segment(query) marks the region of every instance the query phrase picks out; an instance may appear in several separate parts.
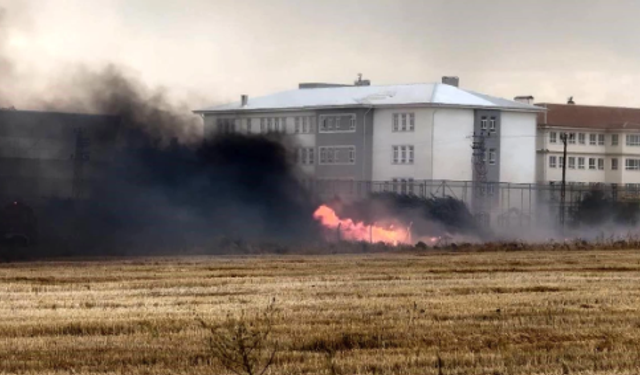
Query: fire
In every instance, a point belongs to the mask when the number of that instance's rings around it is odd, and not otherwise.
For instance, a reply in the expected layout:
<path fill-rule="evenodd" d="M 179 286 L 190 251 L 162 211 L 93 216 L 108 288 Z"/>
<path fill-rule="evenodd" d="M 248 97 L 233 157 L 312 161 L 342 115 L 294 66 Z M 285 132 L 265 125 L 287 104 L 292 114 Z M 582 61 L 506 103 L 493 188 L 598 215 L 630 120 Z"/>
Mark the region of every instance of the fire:
<path fill-rule="evenodd" d="M 314 213 L 314 218 L 320 221 L 323 226 L 329 229 L 335 230 L 340 239 L 353 241 L 382 242 L 395 245 L 403 243 L 410 244 L 411 240 L 410 229 L 396 228 L 392 225 L 386 227 L 375 225 L 366 225 L 362 222 L 355 222 L 351 219 L 342 219 L 336 214 L 334 210 L 325 205 L 321 205 Z"/>

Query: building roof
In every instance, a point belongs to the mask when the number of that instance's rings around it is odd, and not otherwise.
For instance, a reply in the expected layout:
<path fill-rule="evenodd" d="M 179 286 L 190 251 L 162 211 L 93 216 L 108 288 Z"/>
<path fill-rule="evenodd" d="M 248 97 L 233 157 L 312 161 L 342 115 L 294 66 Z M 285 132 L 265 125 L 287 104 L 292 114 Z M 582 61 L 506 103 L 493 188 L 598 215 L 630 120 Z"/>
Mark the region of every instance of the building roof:
<path fill-rule="evenodd" d="M 640 108 L 613 107 L 564 104 L 540 103 L 536 105 L 547 109 L 547 111 L 538 115 L 538 126 L 576 128 L 606 130 L 624 130 L 629 129 L 633 130 L 640 129 Z"/>
<path fill-rule="evenodd" d="M 504 109 L 518 111 L 541 111 L 541 108 L 528 104 L 494 97 L 459 88 L 454 86 L 437 83 L 427 83 L 425 84 L 412 84 L 377 86 L 357 86 L 290 90 L 256 98 L 249 98 L 247 105 L 243 106 L 238 102 L 196 110 L 195 113 L 204 113 L 250 111 L 281 110 L 313 109 L 348 107 L 395 106 L 406 105 L 441 106 L 454 106 L 458 107 Z"/>

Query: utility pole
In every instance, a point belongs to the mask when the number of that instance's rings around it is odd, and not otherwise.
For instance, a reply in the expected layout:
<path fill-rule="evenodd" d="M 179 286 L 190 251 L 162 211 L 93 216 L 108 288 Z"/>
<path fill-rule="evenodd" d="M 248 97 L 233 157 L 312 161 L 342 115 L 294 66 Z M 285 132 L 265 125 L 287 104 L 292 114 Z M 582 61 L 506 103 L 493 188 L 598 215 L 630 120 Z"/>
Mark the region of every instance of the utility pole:
<path fill-rule="evenodd" d="M 472 145 L 473 155 L 474 177 L 474 184 L 476 184 L 474 191 L 474 213 L 479 224 L 483 226 L 487 224 L 487 216 L 485 200 L 487 180 L 486 151 L 485 139 L 487 136 L 484 132 L 480 131 L 478 134 L 474 132 Z"/>
<path fill-rule="evenodd" d="M 566 199 L 566 179 L 567 157 L 567 152 L 568 134 L 564 132 L 560 134 L 560 138 L 563 144 L 562 172 L 562 176 L 560 198 L 560 208 L 559 217 L 560 225 L 562 233 L 564 233 L 565 227 L 565 219 L 566 209 L 565 205 Z"/>

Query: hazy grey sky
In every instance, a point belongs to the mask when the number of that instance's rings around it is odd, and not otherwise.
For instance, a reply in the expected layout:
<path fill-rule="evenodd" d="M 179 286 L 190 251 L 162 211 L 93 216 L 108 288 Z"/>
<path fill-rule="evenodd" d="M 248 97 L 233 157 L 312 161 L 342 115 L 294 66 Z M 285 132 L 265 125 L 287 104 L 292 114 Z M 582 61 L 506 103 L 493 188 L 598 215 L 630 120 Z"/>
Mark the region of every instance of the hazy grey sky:
<path fill-rule="evenodd" d="M 181 96 L 190 95 L 194 107 L 237 99 L 243 93 L 255 96 L 296 87 L 300 81 L 352 82 L 360 72 L 377 84 L 438 81 L 442 75 L 459 75 L 463 87 L 503 97 L 531 94 L 539 101 L 563 102 L 573 94 L 577 103 L 640 106 L 640 0 L 560 0 L 550 1 L 484 0 L 449 1 L 322 0 L 0 0 L 0 7 L 5 8 L 4 51 L 15 62 L 14 73 L 26 87 L 42 86 L 48 79 L 75 64 L 98 65 L 112 62 L 126 66 L 151 86 L 163 86 Z"/>

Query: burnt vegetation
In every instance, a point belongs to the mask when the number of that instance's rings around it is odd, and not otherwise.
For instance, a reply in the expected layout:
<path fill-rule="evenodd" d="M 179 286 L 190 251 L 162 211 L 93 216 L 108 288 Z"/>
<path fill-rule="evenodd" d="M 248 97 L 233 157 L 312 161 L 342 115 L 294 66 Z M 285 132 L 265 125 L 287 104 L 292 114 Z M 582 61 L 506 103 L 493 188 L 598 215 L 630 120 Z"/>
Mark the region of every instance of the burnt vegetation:
<path fill-rule="evenodd" d="M 363 222 L 368 225 L 375 222 L 379 222 L 391 217 L 399 221 L 405 226 L 412 225 L 412 233 L 417 236 L 440 236 L 446 234 L 455 234 L 484 237 L 489 235 L 478 226 L 473 216 L 464 202 L 451 196 L 441 197 L 423 197 L 407 194 L 398 194 L 391 192 L 372 193 L 368 198 L 352 203 L 344 203 L 338 197 L 330 204 L 339 215 Z"/>

